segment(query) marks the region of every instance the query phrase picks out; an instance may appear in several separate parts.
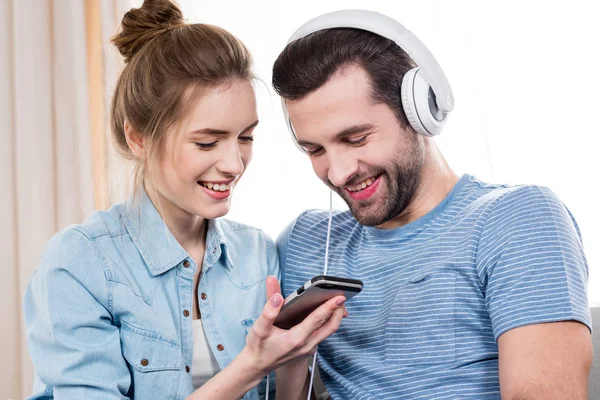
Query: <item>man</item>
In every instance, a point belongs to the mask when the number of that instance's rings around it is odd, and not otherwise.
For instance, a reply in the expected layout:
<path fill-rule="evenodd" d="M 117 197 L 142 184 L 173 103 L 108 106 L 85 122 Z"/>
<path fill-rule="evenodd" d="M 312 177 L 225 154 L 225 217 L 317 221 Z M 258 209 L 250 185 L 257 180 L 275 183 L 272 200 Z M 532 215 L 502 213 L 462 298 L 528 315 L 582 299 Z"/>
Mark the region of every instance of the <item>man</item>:
<path fill-rule="evenodd" d="M 319 345 L 318 361 L 324 384 L 334 399 L 468 399 L 586 399 L 591 356 L 590 319 L 586 291 L 588 271 L 578 228 L 569 211 L 551 191 L 542 187 L 487 184 L 470 175 L 456 176 L 430 136 L 438 132 L 452 106 L 451 94 L 441 97 L 446 79 L 435 61 L 415 37 L 406 40 L 413 59 L 398 45 L 405 39 L 394 40 L 372 32 L 382 25 L 404 29 L 379 14 L 344 12 L 321 17 L 290 42 L 274 63 L 273 86 L 282 98 L 298 145 L 307 153 L 317 176 L 348 203 L 349 211 L 333 213 L 327 274 L 363 280 L 365 290 L 345 304 L 350 316 L 336 333 Z M 298 217 L 278 239 L 285 296 L 315 275 L 322 275 L 329 213 L 309 210 Z M 426 84 L 431 84 L 433 94 L 425 92 L 431 116 L 414 109 L 402 83 L 406 74 L 414 74 L 415 67 L 421 67 Z M 303 372 L 296 381 L 288 380 L 283 385 L 309 386 Z M 290 365 L 287 372 L 305 371 L 305 365 Z M 333 27 L 358 25 L 361 29 Z"/>

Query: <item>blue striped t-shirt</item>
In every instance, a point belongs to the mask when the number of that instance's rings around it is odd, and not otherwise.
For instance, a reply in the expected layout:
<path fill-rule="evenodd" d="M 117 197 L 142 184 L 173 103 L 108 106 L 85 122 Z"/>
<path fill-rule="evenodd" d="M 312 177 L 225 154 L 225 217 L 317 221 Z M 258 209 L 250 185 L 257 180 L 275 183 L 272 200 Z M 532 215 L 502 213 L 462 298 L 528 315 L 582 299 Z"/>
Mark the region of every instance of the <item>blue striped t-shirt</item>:
<path fill-rule="evenodd" d="M 345 304 L 350 313 L 337 332 L 319 345 L 318 361 L 323 382 L 333 399 L 500 399 L 497 338 L 504 332 L 523 325 L 554 321 L 575 320 L 591 326 L 587 297 L 588 270 L 577 225 L 570 213 L 555 195 L 545 187 L 490 185 L 465 174 L 440 204 L 420 219 L 396 229 L 385 230 L 360 225 L 348 211 L 333 214 L 328 274 L 359 279 L 364 282 L 364 290 Z M 281 263 L 284 295 L 288 295 L 313 276 L 323 273 L 328 212 L 308 211 L 298 217 L 280 236 L 278 242 Z"/>

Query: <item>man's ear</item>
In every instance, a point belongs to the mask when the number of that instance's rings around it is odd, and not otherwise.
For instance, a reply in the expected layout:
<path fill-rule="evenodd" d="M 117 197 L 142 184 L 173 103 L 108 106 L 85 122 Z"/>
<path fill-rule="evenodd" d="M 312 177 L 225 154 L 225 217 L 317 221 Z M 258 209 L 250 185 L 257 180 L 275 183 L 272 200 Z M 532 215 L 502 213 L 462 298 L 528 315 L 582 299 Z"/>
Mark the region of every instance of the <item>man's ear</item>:
<path fill-rule="evenodd" d="M 135 129 L 128 120 L 125 120 L 124 125 L 124 130 L 127 143 L 130 149 L 133 154 L 137 159 L 141 160 L 145 159 L 146 155 L 145 142 L 141 135 Z"/>

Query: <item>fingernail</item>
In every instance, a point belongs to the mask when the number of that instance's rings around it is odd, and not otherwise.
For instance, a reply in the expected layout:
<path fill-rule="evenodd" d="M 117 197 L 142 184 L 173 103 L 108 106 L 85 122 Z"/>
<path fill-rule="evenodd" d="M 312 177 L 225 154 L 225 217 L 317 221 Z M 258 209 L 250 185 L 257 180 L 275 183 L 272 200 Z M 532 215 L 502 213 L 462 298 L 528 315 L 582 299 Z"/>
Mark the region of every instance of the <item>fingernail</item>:
<path fill-rule="evenodd" d="M 283 299 L 281 295 L 278 293 L 277 293 L 273 295 L 270 300 L 270 303 L 272 307 L 277 308 L 279 307 Z"/>
<path fill-rule="evenodd" d="M 344 313 L 344 317 L 347 317 L 348 316 L 348 312 L 347 309 Z"/>
<path fill-rule="evenodd" d="M 339 298 L 336 302 L 336 305 L 339 306 L 341 306 L 346 300 L 346 298 L 344 297 Z"/>

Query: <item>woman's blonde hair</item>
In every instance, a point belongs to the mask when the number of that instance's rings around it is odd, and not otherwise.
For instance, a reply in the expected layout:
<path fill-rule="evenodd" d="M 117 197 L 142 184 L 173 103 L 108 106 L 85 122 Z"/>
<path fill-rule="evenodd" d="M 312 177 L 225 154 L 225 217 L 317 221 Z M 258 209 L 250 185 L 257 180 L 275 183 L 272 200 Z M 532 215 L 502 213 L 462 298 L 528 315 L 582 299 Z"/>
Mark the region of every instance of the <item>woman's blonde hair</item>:
<path fill-rule="evenodd" d="M 126 158 L 136 162 L 134 176 L 135 190 L 142 187 L 146 165 L 134 157 L 127 143 L 124 126 L 126 120 L 144 141 L 149 161 L 164 147 L 167 130 L 185 117 L 191 104 L 206 90 L 237 79 L 252 80 L 253 76 L 251 55 L 243 43 L 226 30 L 208 24 L 186 24 L 180 9 L 169 0 L 145 0 L 141 7 L 132 9 L 123 16 L 120 33 L 113 37 L 112 41 L 124 57 L 126 64 L 118 80 L 112 101 L 111 122 L 113 140 L 120 153 Z"/>

